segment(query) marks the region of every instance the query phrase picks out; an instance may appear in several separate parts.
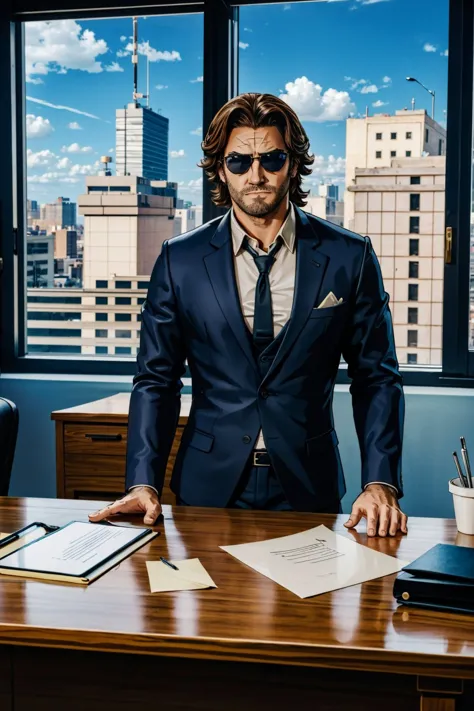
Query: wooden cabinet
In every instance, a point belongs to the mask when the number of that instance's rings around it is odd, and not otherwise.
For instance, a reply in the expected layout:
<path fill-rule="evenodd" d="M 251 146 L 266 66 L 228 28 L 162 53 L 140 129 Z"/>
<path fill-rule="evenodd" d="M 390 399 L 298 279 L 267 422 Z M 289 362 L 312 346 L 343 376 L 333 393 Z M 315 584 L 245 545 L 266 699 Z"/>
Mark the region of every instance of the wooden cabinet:
<path fill-rule="evenodd" d="M 130 393 L 119 393 L 113 396 L 75 407 L 53 412 L 50 417 L 56 422 L 56 452 L 57 498 L 113 500 L 122 496 L 125 489 L 125 463 L 128 427 L 128 414 Z M 175 503 L 175 497 L 169 487 L 171 475 L 184 426 L 188 418 L 192 395 L 181 395 L 181 411 L 174 440 L 168 461 L 161 503 L 170 504 Z"/>

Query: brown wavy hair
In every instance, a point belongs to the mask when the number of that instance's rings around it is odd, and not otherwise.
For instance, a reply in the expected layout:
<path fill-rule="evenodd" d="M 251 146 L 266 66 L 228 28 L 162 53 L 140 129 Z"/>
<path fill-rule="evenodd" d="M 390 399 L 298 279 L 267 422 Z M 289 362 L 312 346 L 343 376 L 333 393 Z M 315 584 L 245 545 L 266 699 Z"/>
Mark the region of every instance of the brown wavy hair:
<path fill-rule="evenodd" d="M 306 205 L 306 199 L 310 191 L 303 191 L 301 187 L 303 176 L 309 175 L 313 171 L 308 167 L 314 162 L 314 155 L 309 154 L 309 139 L 295 111 L 285 102 L 272 94 L 252 93 L 244 93 L 230 100 L 217 112 L 210 125 L 201 147 L 205 156 L 197 165 L 205 170 L 207 177 L 215 186 L 211 191 L 212 200 L 216 206 L 231 207 L 231 200 L 227 185 L 221 181 L 218 171 L 223 164 L 224 152 L 231 132 L 234 128 L 243 126 L 253 128 L 275 126 L 279 129 L 289 153 L 290 161 L 290 171 L 296 163 L 297 171 L 294 177 L 290 178 L 289 198 L 296 205 L 302 207 Z"/>

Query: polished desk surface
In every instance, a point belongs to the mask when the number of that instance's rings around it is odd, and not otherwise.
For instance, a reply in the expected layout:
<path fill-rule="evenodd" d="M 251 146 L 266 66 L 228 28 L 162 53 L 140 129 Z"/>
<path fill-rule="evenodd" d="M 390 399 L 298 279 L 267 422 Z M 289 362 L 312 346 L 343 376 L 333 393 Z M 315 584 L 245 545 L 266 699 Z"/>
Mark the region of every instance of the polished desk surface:
<path fill-rule="evenodd" d="M 73 420 L 78 421 L 85 420 L 89 422 L 94 420 L 111 422 L 120 421 L 128 417 L 131 392 L 122 392 L 111 396 L 76 406 L 52 412 L 51 418 L 58 421 L 69 420 Z M 180 419 L 178 424 L 185 424 L 188 418 L 192 400 L 192 394 L 181 392 L 181 400 Z"/>
<path fill-rule="evenodd" d="M 295 533 L 322 523 L 343 535 L 383 552 L 410 562 L 439 541 L 474 546 L 474 538 L 457 534 L 453 520 L 411 518 L 407 537 L 368 539 L 363 525 L 355 535 L 342 526 L 347 517 L 286 512 L 260 512 L 164 506 L 163 519 L 156 527 L 162 534 L 88 587 L 0 577 L 0 643 L 223 660 L 268 662 L 294 665 L 474 678 L 474 617 L 404 608 L 399 610 L 392 596 L 394 575 L 320 596 L 302 600 L 219 549 L 219 545 L 249 542 Z M 34 520 L 61 525 L 71 520 L 87 520 L 87 513 L 99 507 L 100 503 L 74 500 L 0 498 L 0 532 L 10 532 Z M 150 594 L 145 560 L 156 560 L 162 555 L 174 559 L 199 557 L 219 588 L 212 590 Z M 141 518 L 128 518 L 140 525 Z"/>

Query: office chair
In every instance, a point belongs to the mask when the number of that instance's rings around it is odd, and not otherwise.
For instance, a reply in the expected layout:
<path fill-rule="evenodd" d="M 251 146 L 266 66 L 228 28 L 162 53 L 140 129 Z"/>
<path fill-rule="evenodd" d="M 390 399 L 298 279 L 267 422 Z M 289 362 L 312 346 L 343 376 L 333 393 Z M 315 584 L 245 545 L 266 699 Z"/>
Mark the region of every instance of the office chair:
<path fill-rule="evenodd" d="M 19 417 L 16 405 L 12 402 L 0 396 L 0 496 L 8 496 L 12 468 L 17 438 Z"/>

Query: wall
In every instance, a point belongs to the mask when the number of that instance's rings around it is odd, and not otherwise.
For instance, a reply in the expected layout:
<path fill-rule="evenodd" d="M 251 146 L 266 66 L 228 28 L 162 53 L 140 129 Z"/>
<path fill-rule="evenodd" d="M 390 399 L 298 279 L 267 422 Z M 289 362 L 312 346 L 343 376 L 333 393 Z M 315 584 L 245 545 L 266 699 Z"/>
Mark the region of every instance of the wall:
<path fill-rule="evenodd" d="M 474 462 L 474 421 L 472 416 L 474 404 L 474 390 L 463 389 L 406 387 L 406 413 L 403 464 L 405 496 L 402 502 L 404 511 L 410 516 L 453 517 L 452 503 L 447 487 L 449 478 L 456 476 L 451 451 L 460 449 L 459 436 L 465 436 Z M 54 410 L 68 408 L 131 389 L 131 379 L 104 376 L 95 378 L 76 376 L 19 376 L 5 375 L 0 378 L 0 394 L 16 402 L 20 412 L 20 428 L 10 492 L 12 496 L 55 497 L 55 430 L 49 414 Z M 351 504 L 359 491 L 360 462 L 357 438 L 354 429 L 348 386 L 337 386 L 334 398 L 335 420 L 348 487 L 348 491 L 343 501 L 344 512 L 350 512 Z M 185 392 L 190 392 L 189 386 L 185 384 Z"/>

